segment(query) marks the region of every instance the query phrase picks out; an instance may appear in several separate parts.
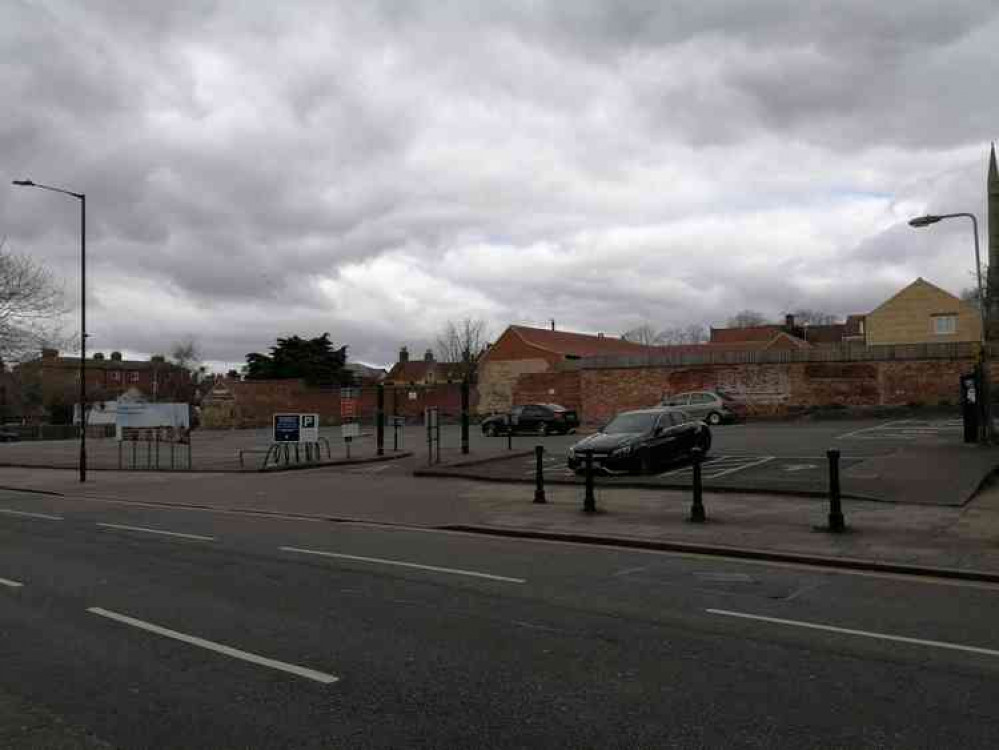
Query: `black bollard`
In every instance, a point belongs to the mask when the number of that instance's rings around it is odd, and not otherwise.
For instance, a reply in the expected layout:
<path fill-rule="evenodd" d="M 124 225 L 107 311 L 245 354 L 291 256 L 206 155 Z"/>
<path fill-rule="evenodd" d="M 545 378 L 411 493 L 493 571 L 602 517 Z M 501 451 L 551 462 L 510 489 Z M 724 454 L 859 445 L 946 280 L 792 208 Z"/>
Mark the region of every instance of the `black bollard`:
<path fill-rule="evenodd" d="M 543 463 L 544 447 L 540 445 L 535 447 L 536 467 L 536 487 L 534 497 L 534 503 L 542 504 L 546 502 L 546 496 L 544 486 Z"/>
<path fill-rule="evenodd" d="M 377 403 L 376 404 L 376 455 L 381 457 L 384 453 L 385 412 L 384 405 L 384 384 L 379 383 L 376 388 Z"/>
<path fill-rule="evenodd" d="M 845 531 L 846 526 L 841 504 L 839 468 L 840 450 L 831 449 L 826 452 L 829 464 L 829 487 L 830 503 L 828 532 L 839 533 Z"/>
<path fill-rule="evenodd" d="M 593 456 L 592 450 L 587 450 L 584 455 L 585 457 L 585 479 L 584 512 L 591 513 L 596 512 L 594 489 Z"/>
<path fill-rule="evenodd" d="M 462 379 L 461 388 L 461 453 L 465 455 L 469 453 L 470 386 L 468 376 Z"/>
<path fill-rule="evenodd" d="M 508 451 L 512 450 L 512 446 L 513 426 L 511 421 L 509 417 L 507 417 L 506 426 L 507 424 L 507 433 Z"/>
<path fill-rule="evenodd" d="M 399 447 L 399 442 L 398 438 L 399 434 L 399 424 L 398 417 L 393 417 L 393 451 L 398 453 Z"/>
<path fill-rule="evenodd" d="M 706 521 L 706 514 L 703 502 L 702 477 L 702 470 L 703 452 L 701 448 L 696 447 L 692 449 L 693 471 L 693 498 L 689 521 L 697 523 L 702 523 Z"/>

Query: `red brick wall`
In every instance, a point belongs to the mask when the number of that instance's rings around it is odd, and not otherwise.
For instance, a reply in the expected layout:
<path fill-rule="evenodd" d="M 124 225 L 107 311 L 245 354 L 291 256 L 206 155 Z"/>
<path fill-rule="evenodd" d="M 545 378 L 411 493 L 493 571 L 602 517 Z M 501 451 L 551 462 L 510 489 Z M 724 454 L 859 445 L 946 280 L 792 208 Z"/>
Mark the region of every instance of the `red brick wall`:
<path fill-rule="evenodd" d="M 590 423 L 605 421 L 619 411 L 653 406 L 666 395 L 691 390 L 714 389 L 724 390 L 746 401 L 752 412 L 778 414 L 794 409 L 825 406 L 898 406 L 912 404 L 938 405 L 959 403 L 959 375 L 973 370 L 971 360 L 912 360 L 853 363 L 815 363 L 716 365 L 582 370 L 580 376 L 580 413 L 583 420 Z M 542 376 L 533 375 L 520 378 L 526 384 L 518 392 L 529 396 L 537 393 L 532 380 Z M 998 364 L 991 369 L 993 384 L 999 376 Z"/>
<path fill-rule="evenodd" d="M 563 372 L 531 373 L 522 375 L 518 378 L 513 391 L 513 404 L 544 403 L 556 403 L 579 412 L 582 408 L 580 371 L 566 371 Z"/>
<path fill-rule="evenodd" d="M 271 424 L 273 414 L 283 412 L 318 413 L 323 425 L 340 424 L 340 388 L 324 389 L 307 387 L 301 380 L 257 380 L 253 381 L 225 381 L 224 386 L 232 393 L 234 400 L 216 405 L 206 402 L 203 407 L 207 424 L 214 426 L 257 427 Z M 431 386 L 403 387 L 385 386 L 384 406 L 387 417 L 397 414 L 411 420 L 421 420 L 425 408 L 437 407 L 443 417 L 458 418 L 461 412 L 461 384 L 453 383 Z M 362 422 L 373 422 L 377 412 L 377 386 L 366 386 L 359 389 L 357 416 Z M 475 393 L 473 388 L 470 396 L 473 409 L 475 404 Z M 411 392 L 416 394 L 416 400 L 408 399 Z"/>

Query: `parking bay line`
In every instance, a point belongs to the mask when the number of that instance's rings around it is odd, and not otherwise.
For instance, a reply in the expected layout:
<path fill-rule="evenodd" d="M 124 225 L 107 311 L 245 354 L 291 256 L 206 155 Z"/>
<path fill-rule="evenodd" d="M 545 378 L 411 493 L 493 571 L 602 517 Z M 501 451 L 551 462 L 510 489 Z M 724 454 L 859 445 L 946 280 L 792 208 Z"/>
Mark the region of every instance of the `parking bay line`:
<path fill-rule="evenodd" d="M 765 456 L 752 463 L 744 464 L 718 472 L 704 475 L 706 479 L 716 479 L 726 475 L 763 465 L 768 462 L 774 460 L 775 457 L 771 456 Z"/>
<path fill-rule="evenodd" d="M 63 517 L 59 516 L 8 509 L 0 509 L 0 514 L 5 514 L 9 515 L 55 521 L 64 521 Z"/>
<path fill-rule="evenodd" d="M 272 659 L 197 637 L 185 634 L 144 621 L 98 607 L 87 608 L 88 612 L 162 636 L 176 640 L 237 659 L 288 673 L 325 684 L 337 682 L 339 678 L 333 675 L 297 665 Z"/>
<path fill-rule="evenodd" d="M 215 537 L 184 533 L 155 529 L 125 525 L 97 522 L 97 526 L 111 529 L 133 531 L 195 540 L 202 541 L 216 541 Z"/>
<path fill-rule="evenodd" d="M 953 643 L 853 629 L 815 623 L 709 608 L 707 613 L 723 616 L 835 633 L 930 647 L 984 655 L 995 657 L 999 657 L 999 650 Z"/>
<path fill-rule="evenodd" d="M 8 579 L 0 578 L 0 586 L 5 586 L 11 588 L 21 588 L 24 584 L 19 582 Z"/>
<path fill-rule="evenodd" d="M 844 434 L 836 436 L 835 439 L 846 439 L 861 434 L 879 430 L 890 427 L 903 424 L 911 424 L 911 420 L 894 420 L 870 427 L 864 428 Z"/>
<path fill-rule="evenodd" d="M 291 547 L 279 547 L 281 551 L 325 557 L 401 567 L 458 575 L 466 576 L 511 583 L 527 583 L 526 579 L 516 578 L 486 573 L 393 560 L 314 550 Z"/>

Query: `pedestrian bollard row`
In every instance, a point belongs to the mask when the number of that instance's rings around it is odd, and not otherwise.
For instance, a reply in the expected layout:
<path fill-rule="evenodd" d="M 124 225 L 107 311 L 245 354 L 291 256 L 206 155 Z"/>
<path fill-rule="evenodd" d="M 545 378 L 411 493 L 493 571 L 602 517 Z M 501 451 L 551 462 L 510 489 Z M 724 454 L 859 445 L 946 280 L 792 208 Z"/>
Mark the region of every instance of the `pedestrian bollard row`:
<path fill-rule="evenodd" d="M 840 477 L 839 470 L 840 450 L 830 449 L 827 453 L 829 477 L 829 502 L 828 525 L 820 529 L 838 534 L 847 530 L 841 500 Z M 703 485 L 702 466 L 705 458 L 703 449 L 696 447 L 691 450 L 692 484 L 692 500 L 688 521 L 695 523 L 704 523 L 708 520 L 703 498 Z M 594 458 L 592 450 L 587 450 L 583 452 L 584 485 L 583 512 L 596 513 Z M 535 485 L 534 503 L 540 504 L 547 503 L 544 482 L 544 447 L 538 444 L 535 448 Z"/>

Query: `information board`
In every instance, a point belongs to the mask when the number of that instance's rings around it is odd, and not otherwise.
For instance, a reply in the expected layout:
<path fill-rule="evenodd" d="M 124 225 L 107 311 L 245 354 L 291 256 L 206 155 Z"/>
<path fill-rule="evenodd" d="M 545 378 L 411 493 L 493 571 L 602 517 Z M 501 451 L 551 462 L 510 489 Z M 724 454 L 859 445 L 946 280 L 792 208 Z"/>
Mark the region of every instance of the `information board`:
<path fill-rule="evenodd" d="M 273 414 L 273 441 L 284 443 L 314 443 L 319 441 L 319 415 L 315 413 L 298 413 L 294 414 Z"/>
<path fill-rule="evenodd" d="M 273 417 L 273 442 L 288 442 L 295 443 L 300 442 L 301 436 L 300 414 L 275 414 Z"/>
<path fill-rule="evenodd" d="M 348 422 L 341 425 L 341 436 L 344 438 L 356 438 L 360 436 L 360 423 L 356 422 Z"/>

